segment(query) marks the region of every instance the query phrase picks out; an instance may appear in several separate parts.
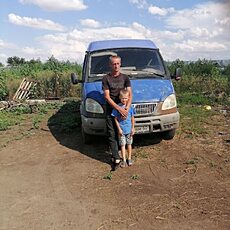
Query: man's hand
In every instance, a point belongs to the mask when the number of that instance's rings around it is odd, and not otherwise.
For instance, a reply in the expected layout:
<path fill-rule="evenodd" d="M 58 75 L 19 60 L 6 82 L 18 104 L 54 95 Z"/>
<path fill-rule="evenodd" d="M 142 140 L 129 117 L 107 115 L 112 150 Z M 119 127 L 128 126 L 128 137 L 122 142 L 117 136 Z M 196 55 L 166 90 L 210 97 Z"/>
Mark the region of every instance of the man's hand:
<path fill-rule="evenodd" d="M 119 113 L 120 113 L 123 120 L 127 118 L 128 114 L 128 110 L 120 107 L 119 109 Z"/>

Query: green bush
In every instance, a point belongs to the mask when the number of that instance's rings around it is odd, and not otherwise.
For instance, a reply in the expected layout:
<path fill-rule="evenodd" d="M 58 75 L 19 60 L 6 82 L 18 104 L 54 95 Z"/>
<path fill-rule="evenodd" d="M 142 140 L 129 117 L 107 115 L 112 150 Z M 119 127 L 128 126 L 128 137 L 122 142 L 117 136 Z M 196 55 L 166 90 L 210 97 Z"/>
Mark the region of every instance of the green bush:
<path fill-rule="evenodd" d="M 0 69 L 0 100 L 11 99 L 19 86 L 23 78 L 25 78 L 36 81 L 37 85 L 31 89 L 31 93 L 30 98 L 53 98 L 80 97 L 80 84 L 76 85 L 73 85 L 70 80 L 70 76 L 71 72 L 74 72 L 81 76 L 82 66 L 76 63 L 72 63 L 68 61 L 59 61 L 52 56 L 43 64 L 39 59 L 35 60 L 25 61 L 25 59 L 16 57 L 9 58 L 9 67 L 3 68 Z M 230 87 L 230 65 L 223 70 L 214 62 L 207 60 L 200 60 L 188 63 L 180 60 L 177 60 L 169 64 L 168 67 L 171 73 L 174 73 L 176 68 L 181 67 L 183 75 L 181 80 L 177 82 L 174 82 L 175 90 L 179 99 L 196 104 L 213 103 L 219 103 L 224 104 L 229 103 Z"/>
<path fill-rule="evenodd" d="M 0 74 L 0 100 L 4 100 L 8 94 L 8 89 L 6 83 L 6 79 L 2 76 Z"/>
<path fill-rule="evenodd" d="M 174 82 L 175 90 L 177 94 L 179 100 L 186 102 L 184 103 L 203 104 L 212 104 L 216 103 L 223 104 L 229 104 L 230 90 L 230 67 L 228 66 L 222 71 L 219 65 L 211 60 L 207 60 L 199 60 L 195 62 L 186 63 L 182 61 L 177 60 L 167 65 L 171 73 L 174 73 L 176 68 L 181 68 L 183 75 L 180 81 Z"/>
<path fill-rule="evenodd" d="M 75 87 L 71 84 L 70 79 L 70 72 L 76 72 L 80 77 L 81 73 L 82 67 L 76 63 L 72 63 L 68 61 L 64 62 L 60 62 L 52 56 L 44 64 L 39 60 L 33 60 L 27 61 L 23 58 L 14 57 L 8 58 L 8 62 L 9 66 L 4 68 L 0 68 L 0 87 L 0 100 L 12 99 L 23 78 L 36 81 L 38 83 L 35 87 L 31 89 L 32 93 L 30 96 L 32 98 L 63 97 L 79 96 L 79 86 Z"/>
<path fill-rule="evenodd" d="M 215 103 L 225 104 L 229 103 L 229 98 L 230 88 L 229 90 L 230 82 L 229 77 L 223 76 L 212 76 L 208 77 L 204 76 L 194 76 L 188 75 L 190 76 L 184 75 L 181 80 L 177 82 L 174 82 L 175 90 L 177 94 L 178 98 L 180 98 L 184 100 L 188 103 L 200 104 Z"/>

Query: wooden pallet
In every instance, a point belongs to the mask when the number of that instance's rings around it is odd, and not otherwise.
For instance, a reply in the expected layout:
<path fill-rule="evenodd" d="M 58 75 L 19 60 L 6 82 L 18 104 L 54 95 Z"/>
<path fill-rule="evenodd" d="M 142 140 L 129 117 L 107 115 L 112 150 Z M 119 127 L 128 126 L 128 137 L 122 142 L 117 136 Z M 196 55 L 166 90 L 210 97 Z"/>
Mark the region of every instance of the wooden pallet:
<path fill-rule="evenodd" d="M 29 99 L 30 91 L 31 87 L 36 85 L 36 82 L 27 80 L 28 79 L 24 78 L 21 83 L 15 94 L 13 98 L 13 100 L 18 100 Z"/>

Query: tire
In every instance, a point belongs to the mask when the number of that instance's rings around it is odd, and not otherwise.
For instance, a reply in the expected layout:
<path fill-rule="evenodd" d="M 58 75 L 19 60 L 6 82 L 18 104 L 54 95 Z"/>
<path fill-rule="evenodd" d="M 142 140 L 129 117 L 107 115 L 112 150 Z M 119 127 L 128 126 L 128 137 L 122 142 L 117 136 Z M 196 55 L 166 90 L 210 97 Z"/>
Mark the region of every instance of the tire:
<path fill-rule="evenodd" d="M 166 131 L 162 133 L 162 138 L 165 140 L 170 140 L 174 138 L 176 131 L 176 129 L 171 129 L 173 130 Z"/>
<path fill-rule="evenodd" d="M 83 128 L 81 128 L 82 140 L 84 144 L 90 144 L 92 139 L 91 140 L 91 135 L 90 135 L 86 133 L 85 132 Z"/>

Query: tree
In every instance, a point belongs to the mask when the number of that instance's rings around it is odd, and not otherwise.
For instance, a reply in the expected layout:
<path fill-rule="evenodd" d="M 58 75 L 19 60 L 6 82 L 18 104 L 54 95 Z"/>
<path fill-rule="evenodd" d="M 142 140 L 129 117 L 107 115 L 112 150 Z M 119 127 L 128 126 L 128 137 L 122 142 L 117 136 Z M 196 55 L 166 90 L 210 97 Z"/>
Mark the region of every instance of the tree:
<path fill-rule="evenodd" d="M 7 64 L 11 66 L 17 66 L 23 64 L 27 63 L 26 62 L 24 58 L 20 58 L 20 57 L 15 56 L 13 57 L 9 57 L 7 60 Z"/>
<path fill-rule="evenodd" d="M 42 63 L 40 59 L 39 58 L 37 59 L 32 59 L 28 61 L 27 62 L 27 63 L 32 64 L 40 64 L 41 66 Z"/>
<path fill-rule="evenodd" d="M 169 70 L 171 74 L 175 73 L 175 72 L 177 68 L 181 68 L 183 71 L 183 69 L 185 65 L 184 61 L 177 59 L 176 60 L 172 62 L 172 63 L 168 65 Z"/>

